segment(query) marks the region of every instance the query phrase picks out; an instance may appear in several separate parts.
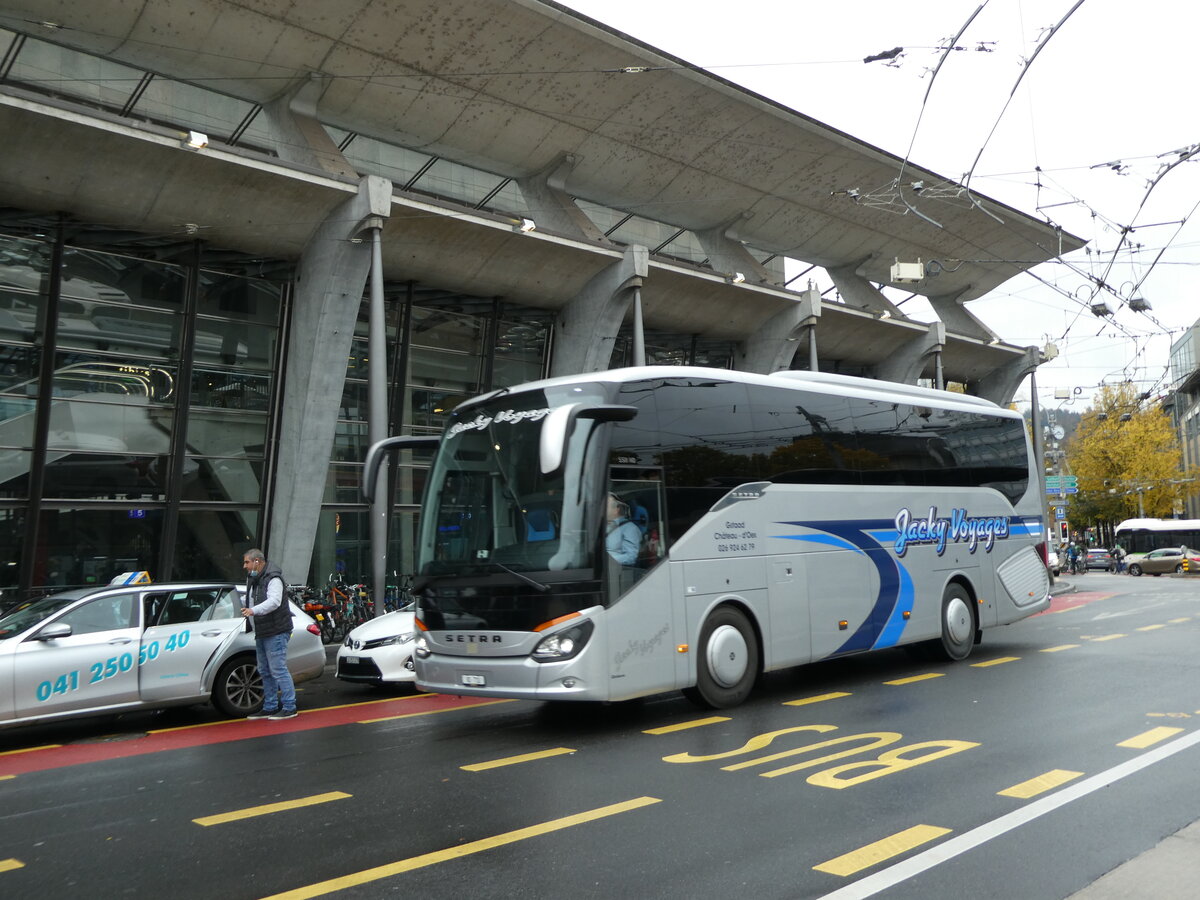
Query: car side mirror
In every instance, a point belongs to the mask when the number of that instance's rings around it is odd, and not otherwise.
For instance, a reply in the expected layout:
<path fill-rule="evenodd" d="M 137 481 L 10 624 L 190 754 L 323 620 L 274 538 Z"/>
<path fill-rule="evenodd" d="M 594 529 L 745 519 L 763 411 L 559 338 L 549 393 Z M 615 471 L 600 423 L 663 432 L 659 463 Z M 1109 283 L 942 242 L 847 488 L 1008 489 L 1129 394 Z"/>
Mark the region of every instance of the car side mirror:
<path fill-rule="evenodd" d="M 47 626 L 33 636 L 33 640 L 44 641 L 48 641 L 68 637 L 72 634 L 72 626 L 68 623 L 55 623 Z"/>

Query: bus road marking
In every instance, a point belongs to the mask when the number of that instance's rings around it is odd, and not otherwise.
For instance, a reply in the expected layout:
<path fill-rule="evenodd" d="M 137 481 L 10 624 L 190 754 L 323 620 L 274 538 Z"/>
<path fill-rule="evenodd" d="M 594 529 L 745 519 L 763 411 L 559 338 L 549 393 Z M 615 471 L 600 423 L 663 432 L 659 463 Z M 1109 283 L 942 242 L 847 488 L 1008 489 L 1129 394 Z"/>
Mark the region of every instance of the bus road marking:
<path fill-rule="evenodd" d="M 824 895 L 820 900 L 865 900 L 947 862 L 1080 799 L 1105 788 L 1185 750 L 1200 745 L 1200 729 L 1139 755 L 1110 769 L 1084 779 L 956 836 L 850 884 Z"/>
<path fill-rule="evenodd" d="M 1165 627 L 1165 624 L 1153 624 L 1151 625 L 1143 626 L 1134 630 L 1141 632 L 1146 632 L 1160 629 Z"/>
<path fill-rule="evenodd" d="M 0 860 L 0 872 L 10 871 L 24 867 L 24 863 L 14 858 Z"/>
<path fill-rule="evenodd" d="M 476 772 L 567 754 L 572 754 L 578 751 L 572 748 L 560 747 L 547 750 L 534 752 L 500 759 L 460 766 L 461 770 Z"/>
<path fill-rule="evenodd" d="M 0 781 L 14 779 L 16 776 L 12 774 L 7 774 L 3 775 L 0 775 Z"/>
<path fill-rule="evenodd" d="M 1038 652 L 1050 653 L 1058 652 L 1070 649 L 1075 649 L 1079 647 L 1079 644 L 1065 644 L 1047 648 L 1044 648 Z"/>
<path fill-rule="evenodd" d="M 716 716 L 644 730 L 643 733 L 650 735 L 662 735 L 699 727 L 730 721 L 729 717 Z"/>
<path fill-rule="evenodd" d="M 1181 728 L 1162 726 L 1148 731 L 1118 743 L 1116 746 L 1133 749 L 1145 749 L 1185 730 Z"/>
<path fill-rule="evenodd" d="M 360 720 L 358 724 L 372 724 L 414 717 L 474 708 L 491 705 L 516 702 L 512 699 L 497 699 L 434 710 L 430 710 L 414 713 L 408 713 L 370 719 Z"/>
<path fill-rule="evenodd" d="M 460 858 L 480 852 L 662 802 L 660 798 L 644 796 L 627 801 L 591 810 L 444 849 L 398 861 L 267 897 L 263 900 L 305 900 L 365 884 L 435 864 Z"/>
<path fill-rule="evenodd" d="M 969 664 L 973 667 L 989 667 L 1003 664 L 1019 660 L 1019 657 L 1007 656 L 1009 657 L 1000 657 L 985 661 L 972 664 Z"/>
<path fill-rule="evenodd" d="M 834 875 L 848 876 L 909 851 L 930 841 L 950 833 L 950 829 L 927 825 L 917 825 L 886 838 L 817 865 L 812 869 Z"/>
<path fill-rule="evenodd" d="M 932 679 L 943 677 L 945 673 L 939 672 L 934 672 L 883 682 L 887 685 L 900 686 Z"/>
<path fill-rule="evenodd" d="M 1047 791 L 1061 786 L 1081 776 L 1084 773 L 1072 771 L 1055 769 L 1047 772 L 1039 776 L 997 792 L 998 795 L 1020 799 L 1029 799 Z"/>
<path fill-rule="evenodd" d="M 1095 642 L 1104 642 L 1119 639 L 1128 635 L 1117 632 L 1116 634 L 1103 635 L 1103 636 L 1087 638 Z"/>
<path fill-rule="evenodd" d="M 59 748 L 63 745 L 59 744 L 51 744 L 39 746 L 5 751 L 0 752 L 0 756 L 6 756 L 52 749 Z"/>
<path fill-rule="evenodd" d="M 1190 621 L 1192 617 L 1188 616 L 1189 617 L 1182 617 L 1169 620 L 1169 624 L 1179 624 L 1184 623 Z"/>
<path fill-rule="evenodd" d="M 793 706 L 801 706 L 825 701 L 829 700 L 838 699 L 851 696 L 851 693 L 845 692 L 834 692 L 790 701 L 784 701 L 782 705 Z"/>
<path fill-rule="evenodd" d="M 194 823 L 207 827 L 293 809 L 316 805 L 337 800 L 351 798 L 350 794 L 335 791 L 292 800 L 274 803 L 193 819 Z"/>

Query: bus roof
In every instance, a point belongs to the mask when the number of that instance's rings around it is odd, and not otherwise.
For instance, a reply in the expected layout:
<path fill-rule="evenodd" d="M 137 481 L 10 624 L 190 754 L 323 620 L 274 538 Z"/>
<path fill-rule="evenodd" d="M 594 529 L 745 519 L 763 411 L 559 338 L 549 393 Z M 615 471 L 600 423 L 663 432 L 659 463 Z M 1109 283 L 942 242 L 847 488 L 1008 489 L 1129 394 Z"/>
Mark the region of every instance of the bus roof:
<path fill-rule="evenodd" d="M 1150 531 L 1175 531 L 1200 530 L 1200 519 L 1171 519 L 1135 518 L 1120 522 L 1116 527 L 1116 532 L 1125 531 L 1143 530 Z"/>

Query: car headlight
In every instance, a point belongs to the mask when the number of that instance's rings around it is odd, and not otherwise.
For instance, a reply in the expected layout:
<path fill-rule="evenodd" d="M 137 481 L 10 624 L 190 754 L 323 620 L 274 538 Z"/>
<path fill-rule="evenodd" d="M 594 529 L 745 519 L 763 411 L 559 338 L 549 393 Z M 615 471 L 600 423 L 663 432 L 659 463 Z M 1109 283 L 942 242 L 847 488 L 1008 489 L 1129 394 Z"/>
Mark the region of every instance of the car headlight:
<path fill-rule="evenodd" d="M 562 661 L 572 658 L 582 651 L 594 630 L 594 623 L 589 619 L 564 630 L 548 636 L 538 643 L 531 655 L 535 661 L 543 662 Z"/>

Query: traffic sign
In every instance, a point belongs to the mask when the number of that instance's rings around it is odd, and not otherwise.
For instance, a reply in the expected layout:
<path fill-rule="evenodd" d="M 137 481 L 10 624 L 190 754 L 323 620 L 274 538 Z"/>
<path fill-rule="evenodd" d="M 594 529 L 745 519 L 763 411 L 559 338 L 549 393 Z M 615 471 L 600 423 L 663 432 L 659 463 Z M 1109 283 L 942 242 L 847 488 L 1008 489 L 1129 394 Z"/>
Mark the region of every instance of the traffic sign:
<path fill-rule="evenodd" d="M 1049 495 L 1053 495 L 1074 494 L 1078 493 L 1078 487 L 1072 484 L 1071 486 L 1047 485 L 1046 492 Z"/>
<path fill-rule="evenodd" d="M 1056 475 L 1052 476 L 1046 476 L 1046 482 L 1047 488 L 1053 487 L 1056 489 L 1060 487 L 1077 487 L 1077 476 L 1073 475 L 1063 475 L 1061 476 Z"/>

